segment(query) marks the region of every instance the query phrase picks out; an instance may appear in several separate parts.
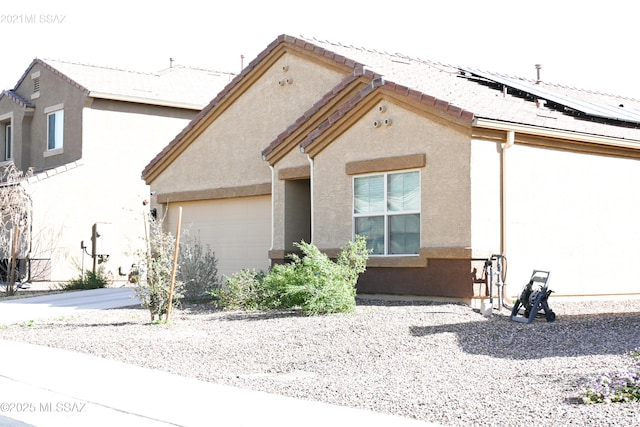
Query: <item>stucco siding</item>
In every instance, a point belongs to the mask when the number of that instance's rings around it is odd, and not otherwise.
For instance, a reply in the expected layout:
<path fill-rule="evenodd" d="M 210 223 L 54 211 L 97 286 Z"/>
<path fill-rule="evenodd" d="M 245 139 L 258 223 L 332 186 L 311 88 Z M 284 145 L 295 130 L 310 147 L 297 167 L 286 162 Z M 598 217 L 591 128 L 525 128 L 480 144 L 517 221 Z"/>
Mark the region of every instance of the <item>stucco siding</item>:
<path fill-rule="evenodd" d="M 501 163 L 500 144 L 493 141 L 477 140 L 471 140 L 471 159 L 470 163 L 471 181 L 471 207 L 472 257 L 477 258 L 487 258 L 494 254 L 500 253 L 501 249 L 501 212 L 501 199 L 500 195 L 501 187 Z"/>
<path fill-rule="evenodd" d="M 317 101 L 318 97 L 328 91 L 340 81 L 343 75 L 287 53 L 278 60 L 238 98 L 229 105 L 223 100 L 220 109 L 225 109 L 151 184 L 163 193 L 239 186 L 271 182 L 271 173 L 267 162 L 263 161 L 261 155 L 262 150 L 292 123 Z M 289 79 L 290 83 L 281 83 Z"/>
<path fill-rule="evenodd" d="M 311 167 L 306 154 L 302 153 L 296 148 L 288 153 L 277 164 L 274 168 L 274 187 L 272 196 L 273 198 L 273 217 L 278 219 L 273 222 L 273 248 L 282 249 L 286 248 L 293 242 L 285 242 L 285 225 L 284 220 L 279 220 L 285 218 L 285 180 L 280 178 L 279 172 L 293 169 L 300 170 Z"/>
<path fill-rule="evenodd" d="M 321 248 L 335 248 L 343 246 L 352 236 L 352 177 L 345 174 L 345 163 L 349 162 L 422 153 L 426 154 L 426 166 L 421 169 L 421 247 L 468 247 L 471 242 L 470 229 L 469 162 L 470 152 L 468 136 L 456 129 L 385 101 L 386 111 L 382 115 L 377 106 L 364 114 L 356 123 L 318 154 L 314 162 L 313 176 L 314 228 L 313 232 L 314 242 Z M 392 120 L 392 125 L 375 127 L 373 122 L 386 119 Z"/>
<path fill-rule="evenodd" d="M 184 232 L 199 237 L 202 244 L 207 245 L 213 250 L 218 261 L 218 271 L 221 278 L 224 274 L 228 276 L 244 268 L 249 268 L 266 271 L 269 266 L 268 252 L 271 242 L 270 230 L 271 216 L 271 199 L 268 195 L 233 199 L 207 200 L 195 202 L 186 202 L 170 205 L 165 219 L 167 231 L 175 233 L 177 225 L 178 211 L 182 206 L 182 228 Z"/>
<path fill-rule="evenodd" d="M 640 165 L 637 160 L 558 151 L 517 145 L 509 149 L 507 176 L 507 227 L 508 282 L 511 294 L 517 294 L 528 280 L 533 269 L 551 270 L 550 287 L 558 294 L 575 295 L 621 293 L 640 293 L 640 284 L 637 278 L 638 244 L 640 240 L 640 224 L 637 213 L 640 202 Z"/>
<path fill-rule="evenodd" d="M 43 67 L 37 63 L 30 71 L 16 91 L 19 95 L 36 105 L 31 120 L 31 132 L 29 138 L 22 139 L 24 143 L 30 142 L 19 160 L 19 165 L 24 169 L 31 167 L 37 171 L 75 161 L 82 157 L 82 114 L 86 96 L 82 90 L 70 84 L 60 76 Z M 47 113 L 49 109 L 56 106 L 61 106 L 64 113 L 64 129 L 62 150 L 56 150 L 54 155 L 47 150 Z M 34 80 L 31 76 L 39 74 L 40 89 L 35 95 L 33 92 Z"/>

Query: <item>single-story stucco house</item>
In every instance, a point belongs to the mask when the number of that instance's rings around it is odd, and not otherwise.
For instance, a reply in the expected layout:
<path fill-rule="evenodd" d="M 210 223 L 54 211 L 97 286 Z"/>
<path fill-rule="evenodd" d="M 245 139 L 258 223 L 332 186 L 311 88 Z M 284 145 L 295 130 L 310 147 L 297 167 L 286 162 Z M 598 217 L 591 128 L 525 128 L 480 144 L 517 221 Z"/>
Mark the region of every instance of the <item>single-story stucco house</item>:
<path fill-rule="evenodd" d="M 283 35 L 272 42 L 191 121 L 143 170 L 143 177 L 155 195 L 151 203 L 166 217 L 168 230 L 174 230 L 178 207 L 183 207 L 183 221 L 216 251 L 220 273 L 228 275 L 243 268 L 267 269 L 295 249 L 293 242 L 310 241 L 331 256 L 357 234 L 366 235 L 372 254 L 358 284 L 358 292 L 445 297 L 477 302 L 488 295 L 483 276 L 483 259 L 502 253 L 507 259 L 507 295 L 518 295 L 534 269 L 551 271 L 550 286 L 558 296 L 617 297 L 640 296 L 635 270 L 640 229 L 636 211 L 640 203 L 640 101 L 458 66 L 453 66 L 334 43 Z"/>

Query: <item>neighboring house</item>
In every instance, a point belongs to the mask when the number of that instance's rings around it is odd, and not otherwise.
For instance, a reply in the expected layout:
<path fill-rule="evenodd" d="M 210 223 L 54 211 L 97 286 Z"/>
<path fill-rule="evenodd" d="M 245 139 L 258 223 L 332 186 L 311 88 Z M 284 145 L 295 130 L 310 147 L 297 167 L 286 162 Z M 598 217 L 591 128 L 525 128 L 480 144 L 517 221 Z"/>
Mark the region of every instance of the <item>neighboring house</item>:
<path fill-rule="evenodd" d="M 150 190 L 141 179 L 140 172 L 150 157 L 161 149 L 165 141 L 173 137 L 233 78 L 233 74 L 176 66 L 157 73 L 142 73 L 52 60 L 34 59 L 14 88 L 0 93 L 1 166 L 12 162 L 22 171 L 33 171 L 27 187 L 33 202 L 32 245 L 30 255 L 31 280 L 63 281 L 79 275 L 81 269 L 91 269 L 93 262 L 92 254 L 103 255 L 96 261 L 108 261 L 103 265 L 118 278 L 130 268 L 133 256 L 138 248 L 144 248 L 145 220 L 149 212 L 148 199 Z M 95 224 L 99 237 L 92 243 Z"/>
<path fill-rule="evenodd" d="M 242 268 L 266 269 L 274 263 L 284 262 L 298 240 L 310 241 L 332 256 L 358 233 L 366 236 L 373 252 L 358 285 L 358 292 L 434 296 L 478 301 L 488 295 L 482 274 L 483 260 L 499 253 L 507 257 L 507 295 L 517 296 L 534 269 L 551 270 L 550 285 L 558 296 L 640 296 L 635 270 L 640 229 L 635 213 L 640 203 L 640 101 L 471 69 L 446 65 L 337 44 L 282 35 L 274 41 L 144 168 L 143 177 L 156 194 L 152 204 L 167 215 L 169 228 L 175 227 L 177 207 L 183 207 L 183 218 L 215 249 L 221 273 L 230 274 Z"/>

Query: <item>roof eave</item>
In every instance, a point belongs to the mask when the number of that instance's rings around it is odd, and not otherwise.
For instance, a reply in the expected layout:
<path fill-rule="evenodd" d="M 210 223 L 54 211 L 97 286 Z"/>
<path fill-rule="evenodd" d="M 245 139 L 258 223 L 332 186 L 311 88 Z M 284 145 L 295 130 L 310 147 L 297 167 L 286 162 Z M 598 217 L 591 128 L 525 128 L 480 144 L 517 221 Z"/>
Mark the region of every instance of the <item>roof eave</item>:
<path fill-rule="evenodd" d="M 513 122 L 502 121 L 490 118 L 474 117 L 472 124 L 473 127 L 501 131 L 511 131 L 547 138 L 560 139 L 602 145 L 640 150 L 640 140 L 635 140 L 601 135 L 591 134 L 573 131 L 542 127 Z"/>
<path fill-rule="evenodd" d="M 187 109 L 199 111 L 203 109 L 206 105 L 201 104 L 185 103 L 166 100 L 161 100 L 142 97 L 138 97 L 102 92 L 93 91 L 89 92 L 88 96 L 97 99 L 101 99 L 118 101 L 159 106 L 183 109 Z"/>

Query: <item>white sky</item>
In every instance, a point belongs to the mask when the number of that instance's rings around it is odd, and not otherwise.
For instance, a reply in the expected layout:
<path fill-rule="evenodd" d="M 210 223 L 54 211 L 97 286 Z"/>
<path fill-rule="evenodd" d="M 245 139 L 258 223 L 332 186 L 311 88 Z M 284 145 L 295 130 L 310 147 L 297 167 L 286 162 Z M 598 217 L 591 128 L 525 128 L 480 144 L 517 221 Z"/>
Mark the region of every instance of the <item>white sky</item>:
<path fill-rule="evenodd" d="M 542 64 L 541 78 L 548 82 L 640 98 L 640 86 L 635 78 L 639 62 L 638 14 L 640 3 L 630 0 L 587 1 L 561 0 L 535 0 L 524 2 L 509 0 L 441 0 L 437 2 L 424 0 L 320 0 L 311 2 L 303 0 L 242 0 L 212 1 L 181 0 L 173 2 L 114 0 L 100 2 L 3 0 L 0 6 L 0 39 L 4 42 L 0 61 L 0 89 L 12 89 L 34 58 L 50 58 L 153 73 L 167 67 L 171 56 L 179 64 L 224 71 L 239 72 L 242 54 L 246 65 L 280 34 L 321 39 L 455 65 L 465 66 L 523 77 L 536 78 L 535 64 Z"/>

